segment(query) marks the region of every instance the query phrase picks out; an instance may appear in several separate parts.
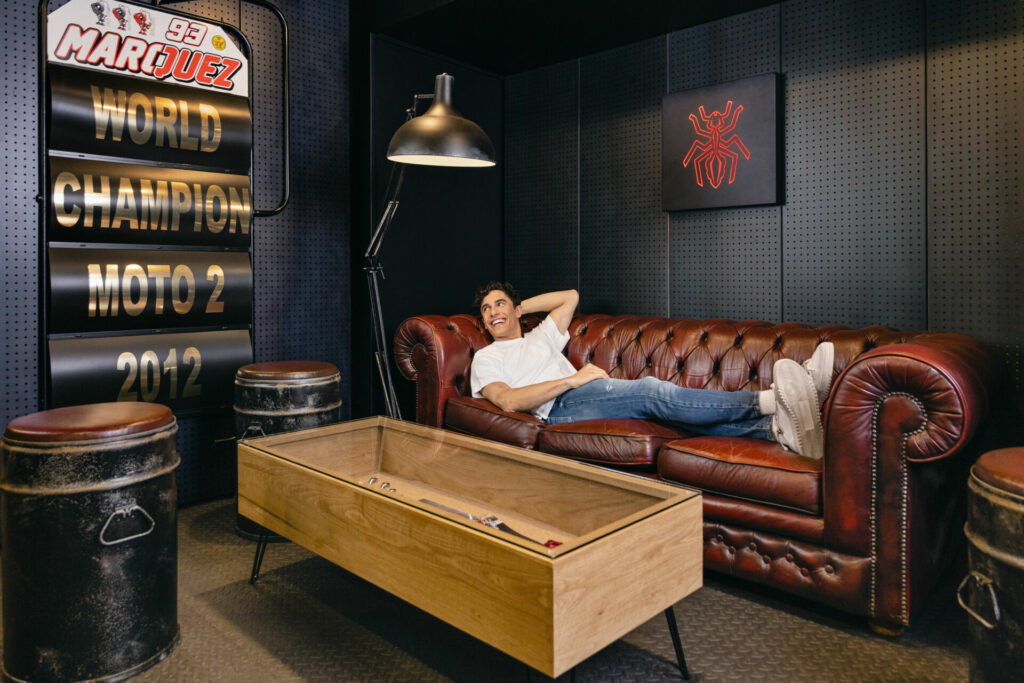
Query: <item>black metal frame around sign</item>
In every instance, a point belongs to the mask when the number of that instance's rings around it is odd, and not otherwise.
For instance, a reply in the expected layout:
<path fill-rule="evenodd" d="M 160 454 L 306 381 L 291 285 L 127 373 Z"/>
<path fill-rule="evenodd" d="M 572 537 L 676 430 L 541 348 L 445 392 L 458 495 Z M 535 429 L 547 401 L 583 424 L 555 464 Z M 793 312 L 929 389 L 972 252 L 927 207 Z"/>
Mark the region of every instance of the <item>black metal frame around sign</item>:
<path fill-rule="evenodd" d="M 39 193 L 36 197 L 39 210 L 40 235 L 37 258 L 39 266 L 38 308 L 40 312 L 39 359 L 39 409 L 46 409 L 52 403 L 51 388 L 49 342 L 51 338 L 49 327 L 50 272 L 48 260 L 50 226 L 49 217 L 51 200 L 49 160 L 50 156 L 49 133 L 51 118 L 48 64 L 48 0 L 40 0 L 38 10 L 39 22 L 38 44 L 39 152 Z M 283 147 L 282 199 L 274 209 L 257 209 L 254 190 L 252 217 L 274 216 L 284 210 L 290 198 L 290 145 L 288 115 L 289 104 L 288 75 L 288 40 L 287 23 L 279 8 L 265 0 L 243 0 L 270 10 L 280 22 L 282 31 Z M 167 8 L 155 0 L 151 6 L 159 6 L 163 12 L 217 25 L 237 41 L 246 58 L 251 60 L 252 48 L 246 36 L 234 27 L 196 15 Z M 253 86 L 253 70 L 250 63 L 248 74 L 248 103 L 250 119 L 253 123 L 250 129 L 249 182 L 253 187 L 253 166 L 252 151 L 254 147 Z M 251 358 L 255 336 L 252 298 L 255 289 L 251 287 L 249 324 L 244 327 L 249 333 Z M 252 272 L 252 230 L 251 229 L 246 249 Z M 183 168 L 183 166 L 169 163 L 147 162 L 154 167 Z M 129 334 L 159 333 L 163 330 L 155 328 L 150 330 L 132 330 Z M 177 412 L 186 414 L 214 406 Z M 142 7 L 141 3 L 124 0 L 126 4 Z M 224 326 L 223 330 L 240 329 L 236 326 Z M 133 249 L 134 244 L 119 245 Z M 93 246 L 81 242 L 80 247 Z"/>

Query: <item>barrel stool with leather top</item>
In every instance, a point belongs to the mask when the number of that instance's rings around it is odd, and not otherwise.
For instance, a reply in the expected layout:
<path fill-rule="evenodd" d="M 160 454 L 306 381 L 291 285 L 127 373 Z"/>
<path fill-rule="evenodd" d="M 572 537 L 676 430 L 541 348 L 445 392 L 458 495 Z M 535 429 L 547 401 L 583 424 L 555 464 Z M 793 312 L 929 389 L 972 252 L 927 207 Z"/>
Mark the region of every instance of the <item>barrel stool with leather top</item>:
<path fill-rule="evenodd" d="M 257 363 L 244 366 L 237 371 L 235 379 L 235 415 L 236 433 L 239 439 L 251 438 L 332 424 L 339 421 L 341 403 L 339 371 L 335 365 L 327 362 L 295 360 Z M 244 537 L 255 539 L 268 530 L 236 512 L 236 531 Z"/>
<path fill-rule="evenodd" d="M 971 651 L 971 679 L 975 681 L 1019 680 L 1024 668 L 1024 448 L 1018 447 L 992 451 L 981 456 L 971 470 L 968 488 L 968 516 L 964 531 L 968 541 L 969 573 L 960 584 L 957 600 L 971 616 L 968 629 Z"/>
<path fill-rule="evenodd" d="M 177 601 L 177 498 L 175 473 L 179 460 L 175 444 L 176 421 L 168 407 L 145 403 L 102 403 L 54 409 L 18 418 L 8 423 L 0 445 L 0 505 L 2 509 L 3 670 L 6 678 L 28 681 L 122 680 L 165 658 L 178 642 Z"/>

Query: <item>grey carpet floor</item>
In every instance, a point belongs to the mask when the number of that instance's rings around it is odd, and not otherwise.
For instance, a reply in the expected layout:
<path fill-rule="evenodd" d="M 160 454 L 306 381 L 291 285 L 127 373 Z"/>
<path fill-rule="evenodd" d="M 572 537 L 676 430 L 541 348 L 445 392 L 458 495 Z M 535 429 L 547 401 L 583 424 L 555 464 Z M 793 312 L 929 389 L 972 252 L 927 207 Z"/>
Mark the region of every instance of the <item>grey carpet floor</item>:
<path fill-rule="evenodd" d="M 132 680 L 141 682 L 173 681 L 522 681 L 546 679 L 518 662 L 289 542 L 269 544 L 260 579 L 254 586 L 248 583 L 255 543 L 234 534 L 234 503 L 224 499 L 179 510 L 179 643 L 166 659 Z M 775 592 L 708 573 L 704 587 L 674 606 L 689 666 L 704 681 L 962 681 L 968 680 L 967 619 L 955 604 L 955 567 L 926 610 L 901 639 L 886 639 L 870 634 L 861 620 Z M 665 618 L 658 616 L 577 666 L 576 681 L 657 681 L 680 680 Z"/>

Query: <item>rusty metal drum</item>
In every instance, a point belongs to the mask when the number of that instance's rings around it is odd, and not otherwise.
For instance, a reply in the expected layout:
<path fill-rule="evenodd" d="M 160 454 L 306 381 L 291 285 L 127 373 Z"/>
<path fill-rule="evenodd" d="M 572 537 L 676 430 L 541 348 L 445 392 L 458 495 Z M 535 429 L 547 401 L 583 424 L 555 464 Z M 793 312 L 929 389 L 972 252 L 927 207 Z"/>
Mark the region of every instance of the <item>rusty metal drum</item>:
<path fill-rule="evenodd" d="M 235 379 L 235 399 L 234 403 L 236 435 L 241 439 L 311 428 L 339 422 L 341 408 L 340 375 L 336 365 L 326 362 L 298 360 L 256 363 L 244 366 L 237 371 Z M 236 531 L 244 537 L 256 539 L 268 530 L 239 514 L 236 509 Z"/>
<path fill-rule="evenodd" d="M 972 468 L 968 484 L 968 516 L 964 531 L 968 541 L 969 572 L 958 588 L 958 600 L 970 616 L 968 629 L 971 653 L 971 681 L 1001 681 L 1018 680 L 1024 668 L 1024 447 L 994 450 L 980 457 Z"/>
<path fill-rule="evenodd" d="M 2 510 L 3 670 L 5 678 L 27 681 L 122 680 L 164 659 L 178 642 L 177 599 L 177 499 L 175 471 L 179 463 L 175 442 L 177 424 L 168 407 L 144 403 L 106 403 L 60 408 L 17 418 L 8 425 L 0 442 L 0 506 Z"/>

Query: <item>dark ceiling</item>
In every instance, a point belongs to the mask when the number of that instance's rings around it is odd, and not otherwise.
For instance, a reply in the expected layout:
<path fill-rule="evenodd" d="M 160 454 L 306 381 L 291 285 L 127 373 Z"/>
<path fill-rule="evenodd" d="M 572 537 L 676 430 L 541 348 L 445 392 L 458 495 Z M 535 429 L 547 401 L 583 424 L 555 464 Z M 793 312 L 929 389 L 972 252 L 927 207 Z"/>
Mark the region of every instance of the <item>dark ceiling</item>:
<path fill-rule="evenodd" d="M 773 4 L 778 0 L 635 0 L 631 2 L 602 0 L 419 0 L 363 0 L 370 31 L 390 36 L 400 40 L 504 75 L 511 74 L 605 50 Z"/>

